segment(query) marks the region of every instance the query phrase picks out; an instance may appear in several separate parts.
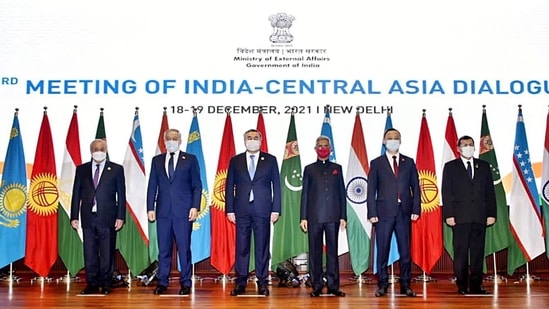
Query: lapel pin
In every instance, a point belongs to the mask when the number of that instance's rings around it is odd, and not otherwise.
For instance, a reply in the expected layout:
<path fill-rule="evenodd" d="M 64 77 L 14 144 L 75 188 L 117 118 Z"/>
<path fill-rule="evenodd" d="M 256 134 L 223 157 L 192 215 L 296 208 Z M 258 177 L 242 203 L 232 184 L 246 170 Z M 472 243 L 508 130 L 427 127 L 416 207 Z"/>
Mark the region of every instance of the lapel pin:
<path fill-rule="evenodd" d="M 111 168 L 110 166 L 106 168 L 108 169 L 106 170 L 109 170 L 110 172 Z"/>

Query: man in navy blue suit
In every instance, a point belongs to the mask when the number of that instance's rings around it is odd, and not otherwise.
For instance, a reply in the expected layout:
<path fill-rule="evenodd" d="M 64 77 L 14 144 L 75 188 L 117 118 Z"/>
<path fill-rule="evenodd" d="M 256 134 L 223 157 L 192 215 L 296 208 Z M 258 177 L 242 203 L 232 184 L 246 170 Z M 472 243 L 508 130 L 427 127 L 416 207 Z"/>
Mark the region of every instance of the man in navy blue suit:
<path fill-rule="evenodd" d="M 339 289 L 340 283 L 338 256 L 338 233 L 340 229 L 345 229 L 347 217 L 346 206 L 346 194 L 341 165 L 329 161 L 331 150 L 331 143 L 329 137 L 321 136 L 316 139 L 315 149 L 317 156 L 317 161 L 306 166 L 303 173 L 303 185 L 301 197 L 300 225 L 303 230 L 308 233 L 309 255 L 309 269 L 313 291 L 309 293 L 311 297 L 317 297 L 321 295 L 324 284 L 322 278 L 322 272 L 323 239 L 326 238 L 326 261 L 327 293 L 344 298 L 345 293 Z"/>
<path fill-rule="evenodd" d="M 474 140 L 469 136 L 464 136 L 458 139 L 458 150 L 460 157 L 445 164 L 443 172 L 442 189 L 443 210 L 445 221 L 453 230 L 454 269 L 459 294 L 489 294 L 482 286 L 483 276 L 483 268 L 486 228 L 495 223 L 497 210 L 495 193 L 491 168 L 488 162 L 473 158 L 474 150 Z M 469 277 L 469 261 L 471 272 Z"/>
<path fill-rule="evenodd" d="M 126 198 L 124 170 L 122 166 L 106 160 L 107 148 L 106 140 L 96 139 L 90 145 L 92 160 L 77 167 L 74 180 L 71 204 L 71 224 L 74 229 L 78 229 L 80 219 L 83 232 L 84 257 L 87 286 L 80 294 L 90 294 L 99 292 L 101 286 L 103 294 L 111 294 L 116 238 L 116 232 L 123 227 L 126 211 Z"/>
<path fill-rule="evenodd" d="M 281 211 L 281 186 L 278 166 L 276 158 L 268 153 L 260 152 L 262 137 L 260 132 L 254 129 L 250 129 L 244 133 L 244 140 L 247 151 L 237 155 L 230 160 L 226 182 L 225 203 L 228 220 L 236 224 L 236 236 L 235 269 L 237 276 L 235 283 L 235 287 L 231 292 L 231 296 L 244 295 L 249 273 L 249 261 L 251 238 L 252 232 L 254 237 L 255 261 L 255 273 L 257 278 L 258 294 L 268 296 L 268 265 L 270 257 L 270 236 L 271 224 L 277 221 Z"/>
<path fill-rule="evenodd" d="M 416 166 L 413 159 L 399 153 L 401 138 L 400 132 L 393 128 L 385 130 L 383 142 L 386 148 L 386 153 L 371 161 L 368 177 L 368 190 L 367 199 L 368 219 L 375 227 L 375 236 L 377 248 L 378 289 L 374 296 L 379 297 L 387 294 L 388 280 L 387 266 L 392 233 L 395 232 L 400 258 L 400 293 L 414 298 L 417 294 L 410 288 L 411 276 L 411 256 L 410 252 L 411 222 L 418 219 L 421 212 L 419 179 Z"/>
<path fill-rule="evenodd" d="M 149 221 L 157 221 L 157 233 L 159 253 L 159 263 L 158 284 L 153 293 L 158 295 L 166 293 L 169 282 L 169 275 L 171 267 L 173 244 L 175 239 L 181 268 L 179 295 L 190 295 L 192 283 L 191 276 L 191 238 L 192 226 L 197 217 L 200 207 L 202 188 L 199 163 L 194 155 L 179 150 L 181 143 L 181 133 L 175 129 L 168 129 L 164 135 L 167 151 L 152 158 L 151 169 L 147 191 L 147 213 Z"/>

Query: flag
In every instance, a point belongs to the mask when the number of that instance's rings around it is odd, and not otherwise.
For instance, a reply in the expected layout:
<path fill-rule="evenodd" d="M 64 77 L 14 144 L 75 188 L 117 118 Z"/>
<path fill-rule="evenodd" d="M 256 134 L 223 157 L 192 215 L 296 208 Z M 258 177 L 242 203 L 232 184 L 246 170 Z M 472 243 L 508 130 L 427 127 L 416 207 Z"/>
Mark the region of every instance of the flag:
<path fill-rule="evenodd" d="M 200 211 L 196 220 L 193 224 L 193 230 L 191 236 L 191 246 L 192 258 L 191 263 L 195 264 L 209 257 L 210 257 L 211 237 L 211 222 L 208 185 L 206 175 L 206 167 L 203 152 L 201 135 L 198 120 L 196 112 L 193 116 L 189 132 L 186 151 L 195 155 L 198 161 L 200 168 L 202 187 L 202 194 L 200 206 Z"/>
<path fill-rule="evenodd" d="M 158 245 L 157 232 L 157 228 L 156 221 L 150 222 L 149 220 L 148 224 L 149 238 L 149 257 L 151 262 L 157 261 L 159 253 Z M 155 155 L 167 152 L 164 135 L 169 128 L 167 113 L 167 108 L 165 107 L 162 115 L 161 124 L 158 137 L 157 146 L 155 151 Z"/>
<path fill-rule="evenodd" d="M 102 139 L 106 141 L 107 140 L 106 136 L 106 132 L 104 122 L 104 108 L 100 108 L 100 116 L 98 122 L 96 133 L 96 139 Z M 107 152 L 107 158 L 105 159 L 109 160 L 108 150 Z"/>
<path fill-rule="evenodd" d="M 432 269 L 441 256 L 443 248 L 442 229 L 441 223 L 442 219 L 440 204 L 440 197 L 435 169 L 435 163 L 430 133 L 424 110 L 421 123 L 416 161 L 419 177 L 421 200 L 421 215 L 418 220 L 412 222 L 411 249 L 411 253 L 412 261 L 420 267 L 426 274 L 430 274 Z"/>
<path fill-rule="evenodd" d="M 230 114 L 227 114 L 221 143 L 220 152 L 212 197 L 211 214 L 211 241 L 211 257 L 210 261 L 211 265 L 225 275 L 229 273 L 235 262 L 235 247 L 236 237 L 235 224 L 228 221 L 225 209 L 225 188 L 228 168 L 230 160 L 236 153 L 235 148 L 232 124 Z"/>
<path fill-rule="evenodd" d="M 542 226 L 542 222 L 539 204 L 539 197 L 531 162 L 526 133 L 521 107 L 519 105 L 518 119 L 517 119 L 512 172 L 512 186 L 510 196 L 510 205 L 509 214 L 511 229 L 513 235 L 516 241 L 508 250 L 508 273 L 511 274 L 519 267 L 537 257 L 545 251 L 544 242 L 544 232 Z"/>
<path fill-rule="evenodd" d="M 308 243 L 307 236 L 301 229 L 299 224 L 300 220 L 300 206 L 302 186 L 302 173 L 299 148 L 297 138 L 295 122 L 295 117 L 292 113 L 290 121 L 281 169 L 282 203 L 282 215 L 274 225 L 274 230 L 272 256 L 271 263 L 273 270 L 279 264 L 300 254 L 308 252 Z"/>
<path fill-rule="evenodd" d="M 268 145 L 266 131 L 262 112 L 258 114 L 258 119 L 256 129 L 261 133 L 262 137 L 262 141 L 260 151 L 263 152 L 268 153 Z"/>
<path fill-rule="evenodd" d="M 497 220 L 493 226 L 487 228 L 486 232 L 485 251 L 485 256 L 489 255 L 507 248 L 513 241 L 509 223 L 509 209 L 507 205 L 505 189 L 504 189 L 499 169 L 495 150 L 490 133 L 485 107 L 483 106 L 480 143 L 479 158 L 489 163 L 492 171 L 492 176 L 494 183 L 494 188 L 496 196 L 497 216 Z"/>
<path fill-rule="evenodd" d="M 132 131 L 124 159 L 123 164 L 125 176 L 126 196 L 126 217 L 124 226 L 118 233 L 117 242 L 117 246 L 129 269 L 135 273 L 139 273 L 150 265 L 149 253 L 148 224 L 146 201 L 147 182 L 145 174 L 143 148 L 141 130 L 138 112 L 136 108 L 132 124 Z"/>
<path fill-rule="evenodd" d="M 46 277 L 49 273 L 58 256 L 57 231 L 57 212 L 59 196 L 55 157 L 52 138 L 51 130 L 46 110 L 44 112 L 37 143 L 31 178 L 28 200 L 27 217 L 27 233 L 25 253 L 25 265 L 42 277 Z"/>
<path fill-rule="evenodd" d="M 543 209 L 542 213 L 543 213 L 545 229 L 545 236 L 546 248 L 549 248 L 549 237 L 547 237 L 549 234 L 549 178 L 549 112 L 546 121 L 546 128 L 544 144 L 543 163 L 542 178 L 541 182 L 542 188 L 542 196 L 541 200 Z M 547 257 L 549 258 L 549 249 L 546 252 Z M 498 214 L 498 221 L 499 219 L 499 212 Z"/>
<path fill-rule="evenodd" d="M 390 248 L 387 265 L 389 266 L 400 259 L 396 238 L 396 235 L 394 231 L 393 231 L 391 239 Z M 389 129 L 393 128 L 391 116 L 391 113 L 388 109 L 386 120 L 384 132 Z M 373 274 L 376 274 L 378 272 L 377 267 L 377 245 L 374 241 L 374 252 L 373 259 L 374 257 L 373 270 Z M 385 155 L 386 149 L 384 144 L 382 141 L 381 150 L 381 155 Z"/>
<path fill-rule="evenodd" d="M 370 254 L 372 225 L 367 218 L 367 206 L 366 202 L 367 194 L 367 177 L 369 170 L 369 164 L 361 121 L 358 112 L 355 117 L 355 121 L 352 136 L 346 180 L 347 216 L 347 233 L 351 265 L 355 274 L 359 275 L 366 271 L 370 264 Z"/>
<path fill-rule="evenodd" d="M 77 112 L 76 108 L 74 108 L 67 134 L 64 151 L 63 162 L 59 179 L 59 189 L 60 195 L 58 217 L 58 229 L 59 233 L 58 238 L 59 255 L 69 273 L 74 275 L 78 273 L 84 266 L 83 242 L 82 229 L 74 230 L 70 223 L 71 199 L 76 167 L 82 164 L 82 160 L 80 148 L 79 130 Z"/>
<path fill-rule="evenodd" d="M 1 268 L 22 258 L 25 256 L 25 240 L 27 224 L 27 216 L 25 213 L 27 210 L 27 185 L 26 166 L 22 139 L 18 117 L 18 110 L 14 114 L 6 156 L 4 163 L 2 175 L 2 181 L 0 185 L 0 252 L 0 268 Z"/>
<path fill-rule="evenodd" d="M 446 163 L 460 157 L 459 153 L 457 150 L 457 146 L 458 138 L 456 129 L 455 124 L 452 113 L 450 107 L 446 126 L 445 135 L 445 140 L 443 146 L 442 164 L 443 168 Z M 450 257 L 452 259 L 454 258 L 453 239 L 453 231 L 451 227 L 447 225 L 443 219 L 442 223 L 444 236 L 444 246 Z"/>

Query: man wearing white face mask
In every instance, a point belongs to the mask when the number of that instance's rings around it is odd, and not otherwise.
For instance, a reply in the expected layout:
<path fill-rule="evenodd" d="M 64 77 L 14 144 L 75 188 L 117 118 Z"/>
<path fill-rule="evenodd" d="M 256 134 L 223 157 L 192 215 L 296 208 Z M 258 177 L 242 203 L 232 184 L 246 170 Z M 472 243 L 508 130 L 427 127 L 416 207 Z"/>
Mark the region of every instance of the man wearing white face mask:
<path fill-rule="evenodd" d="M 123 166 L 114 163 L 106 160 L 107 146 L 106 141 L 97 138 L 90 145 L 92 160 L 77 167 L 74 180 L 71 204 L 71 224 L 74 229 L 79 229 L 79 215 L 80 215 L 83 234 L 84 257 L 87 286 L 80 294 L 89 294 L 98 293 L 101 286 L 103 294 L 111 294 L 116 237 L 116 232 L 123 227 L 126 211 L 125 179 Z"/>
<path fill-rule="evenodd" d="M 169 282 L 169 276 L 171 267 L 173 244 L 175 240 L 181 266 L 179 295 L 190 295 L 192 283 L 191 276 L 191 238 L 192 226 L 198 215 L 202 194 L 202 187 L 199 164 L 196 156 L 179 150 L 181 143 L 181 133 L 175 129 L 168 129 L 164 135 L 167 152 L 153 157 L 147 191 L 147 214 L 150 221 L 157 221 L 157 233 L 159 253 L 159 263 L 158 284 L 153 293 L 159 295 L 166 293 Z"/>
<path fill-rule="evenodd" d="M 495 193 L 490 165 L 485 161 L 473 158 L 474 150 L 474 140 L 469 136 L 464 136 L 458 139 L 458 150 L 460 158 L 447 162 L 443 168 L 442 189 L 443 212 L 446 224 L 453 228 L 454 270 L 459 294 L 489 294 L 482 286 L 483 276 L 483 265 L 486 228 L 495 223 L 497 210 Z M 470 275 L 468 267 L 470 260 Z"/>
<path fill-rule="evenodd" d="M 410 242 L 411 221 L 417 220 L 421 212 L 419 179 L 417 169 L 413 159 L 404 155 L 399 152 L 401 136 L 398 130 L 392 128 L 385 131 L 383 142 L 386 148 L 386 153 L 371 161 L 368 177 L 368 189 L 367 198 L 368 218 L 375 228 L 375 238 L 377 249 L 378 289 L 375 293 L 376 298 L 387 294 L 388 280 L 387 266 L 390 247 L 391 234 L 395 232 L 400 258 L 400 293 L 410 297 L 415 297 L 416 293 L 410 288 L 411 276 L 411 265 Z"/>
<path fill-rule="evenodd" d="M 281 186 L 278 165 L 275 157 L 267 153 L 260 151 L 262 136 L 258 130 L 252 129 L 245 132 L 244 137 L 246 152 L 237 155 L 230 159 L 226 181 L 225 206 L 228 220 L 236 224 L 235 270 L 237 274 L 235 282 L 235 287 L 231 292 L 231 296 L 237 296 L 245 293 L 246 284 L 248 280 L 251 237 L 252 233 L 254 237 L 255 271 L 259 295 L 268 296 L 268 265 L 270 257 L 269 249 L 271 224 L 277 221 L 281 211 Z"/>

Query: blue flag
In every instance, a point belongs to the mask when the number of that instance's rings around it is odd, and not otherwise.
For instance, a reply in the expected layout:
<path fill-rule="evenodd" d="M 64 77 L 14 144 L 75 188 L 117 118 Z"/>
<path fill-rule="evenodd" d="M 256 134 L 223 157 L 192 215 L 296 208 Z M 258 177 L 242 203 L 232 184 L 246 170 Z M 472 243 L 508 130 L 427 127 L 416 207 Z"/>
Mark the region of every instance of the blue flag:
<path fill-rule="evenodd" d="M 329 112 L 326 112 L 322 125 L 321 130 L 321 135 L 325 136 L 329 138 L 331 143 L 331 152 L 329 157 L 329 161 L 336 162 L 335 146 L 333 138 L 332 130 L 331 125 L 331 121 Z"/>
<path fill-rule="evenodd" d="M 400 259 L 395 233 L 393 232 L 391 239 L 390 250 L 388 260 L 388 266 L 392 265 L 395 262 Z M 378 270 L 377 269 L 377 245 L 375 241 L 374 244 L 373 273 L 376 274 Z M 393 128 L 391 116 L 391 112 L 388 112 L 387 115 L 384 132 L 389 129 Z M 382 142 L 381 151 L 381 155 L 385 155 L 386 150 L 385 146 Z"/>
<path fill-rule="evenodd" d="M 197 116 L 194 114 L 189 131 L 187 146 L 186 151 L 196 156 L 199 163 L 202 186 L 202 195 L 200 209 L 197 220 L 193 224 L 193 230 L 191 236 L 191 244 L 192 258 L 191 263 L 195 264 L 209 257 L 210 257 L 211 232 L 210 215 L 210 208 L 208 184 L 206 177 L 206 169 L 201 140 L 201 136 Z"/>
<path fill-rule="evenodd" d="M 21 134 L 19 126 L 17 111 L 14 116 L 11 132 L 2 174 L 2 181 L 0 187 L 0 252 L 0 268 L 5 266 L 18 260 L 25 257 L 26 221 L 27 179 L 25 158 Z"/>

